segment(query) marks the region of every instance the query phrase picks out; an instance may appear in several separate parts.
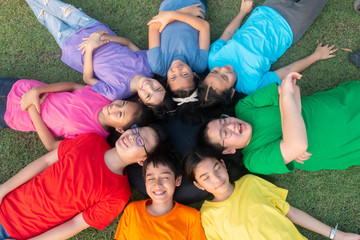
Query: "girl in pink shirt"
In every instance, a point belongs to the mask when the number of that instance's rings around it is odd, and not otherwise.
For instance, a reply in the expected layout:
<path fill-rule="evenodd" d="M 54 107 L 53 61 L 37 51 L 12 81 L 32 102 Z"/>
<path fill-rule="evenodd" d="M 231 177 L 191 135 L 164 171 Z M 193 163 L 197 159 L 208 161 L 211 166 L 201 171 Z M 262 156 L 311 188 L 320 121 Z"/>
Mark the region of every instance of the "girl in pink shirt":
<path fill-rule="evenodd" d="M 0 113 L 2 117 L 0 123 L 1 127 L 9 127 L 15 130 L 24 131 L 36 131 L 47 150 L 51 150 L 56 148 L 59 143 L 54 137 L 67 138 L 73 138 L 84 133 L 94 132 L 105 138 L 109 135 L 109 131 L 111 127 L 120 133 L 129 128 L 135 123 L 143 125 L 152 118 L 151 111 L 139 103 L 122 100 L 112 102 L 100 94 L 92 90 L 90 86 L 69 82 L 62 82 L 51 84 L 47 84 L 34 80 L 1 79 L 0 84 L 1 88 L 0 97 L 1 101 L 0 108 Z"/>

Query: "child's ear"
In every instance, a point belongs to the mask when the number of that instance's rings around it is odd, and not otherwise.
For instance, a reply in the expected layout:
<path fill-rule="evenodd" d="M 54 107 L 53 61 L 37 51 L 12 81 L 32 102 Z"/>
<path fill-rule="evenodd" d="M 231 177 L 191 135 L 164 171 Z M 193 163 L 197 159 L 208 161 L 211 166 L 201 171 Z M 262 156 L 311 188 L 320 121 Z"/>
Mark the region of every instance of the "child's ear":
<path fill-rule="evenodd" d="M 116 128 L 116 131 L 120 133 L 124 133 L 124 129 L 119 127 L 120 128 Z"/>
<path fill-rule="evenodd" d="M 223 159 L 220 160 L 220 161 L 223 166 L 224 166 L 224 167 L 226 171 L 226 165 Z"/>
<path fill-rule="evenodd" d="M 236 149 L 234 148 L 225 148 L 222 152 L 222 154 L 235 154 L 236 153 Z"/>
<path fill-rule="evenodd" d="M 193 181 L 193 184 L 198 188 L 201 190 L 205 190 L 197 181 Z"/>
<path fill-rule="evenodd" d="M 181 185 L 182 179 L 182 175 L 180 175 L 175 179 L 175 183 L 176 187 L 179 187 Z"/>
<path fill-rule="evenodd" d="M 143 165 L 145 161 L 146 160 L 142 160 L 138 161 L 138 163 L 140 166 L 144 166 Z"/>
<path fill-rule="evenodd" d="M 232 90 L 231 97 L 230 98 L 232 99 L 235 93 L 235 89 L 233 87 Z"/>

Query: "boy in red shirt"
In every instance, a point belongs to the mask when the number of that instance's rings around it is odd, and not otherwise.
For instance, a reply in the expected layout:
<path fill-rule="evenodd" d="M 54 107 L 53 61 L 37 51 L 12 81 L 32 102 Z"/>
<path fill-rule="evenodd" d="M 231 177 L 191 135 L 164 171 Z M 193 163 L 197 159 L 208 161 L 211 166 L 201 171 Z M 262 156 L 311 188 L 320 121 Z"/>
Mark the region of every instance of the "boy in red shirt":
<path fill-rule="evenodd" d="M 189 239 L 206 240 L 204 231 L 201 225 L 200 214 L 196 209 L 177 203 L 173 199 L 174 192 L 176 187 L 180 186 L 182 177 L 179 172 L 175 162 L 179 162 L 174 154 L 165 151 L 163 152 L 158 152 L 150 157 L 143 165 L 143 176 L 145 180 L 146 191 L 151 199 L 131 202 L 126 208 L 121 218 L 114 238 L 118 240 L 129 239 L 134 240 L 151 238 L 152 239 Z"/>
<path fill-rule="evenodd" d="M 66 239 L 91 226 L 102 230 L 122 211 L 130 196 L 130 191 L 127 176 L 123 169 L 128 165 L 135 163 L 142 164 L 146 159 L 148 154 L 152 153 L 161 140 L 161 134 L 152 127 L 139 128 L 135 125 L 130 129 L 125 131 L 117 141 L 114 148 L 110 147 L 103 138 L 93 133 L 82 135 L 74 139 L 66 139 L 61 142 L 58 148 L 31 163 L 14 176 L 0 186 L 0 239 L 12 238 L 19 239 Z"/>

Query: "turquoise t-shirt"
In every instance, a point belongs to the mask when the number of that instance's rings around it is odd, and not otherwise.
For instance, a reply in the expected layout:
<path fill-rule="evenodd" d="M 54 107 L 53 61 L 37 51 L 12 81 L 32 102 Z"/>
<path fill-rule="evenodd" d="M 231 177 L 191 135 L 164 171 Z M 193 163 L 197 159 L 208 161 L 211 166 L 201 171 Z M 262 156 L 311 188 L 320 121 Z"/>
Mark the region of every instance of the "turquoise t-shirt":
<path fill-rule="evenodd" d="M 256 90 L 275 82 L 282 84 L 276 72 L 269 71 L 272 64 L 278 60 L 291 45 L 293 40 L 293 33 L 287 21 L 276 11 L 269 7 L 262 6 L 254 9 L 254 10 L 246 22 L 234 35 L 227 43 L 221 39 L 214 42 L 210 47 L 209 57 L 208 62 L 210 71 L 215 67 L 222 67 L 228 64 L 232 66 L 237 74 L 238 78 L 235 88 L 236 92 L 241 92 L 248 95 Z"/>
<path fill-rule="evenodd" d="M 308 140 L 308 151 L 313 155 L 302 164 L 293 161 L 285 166 L 280 149 L 280 142 L 283 137 L 282 133 L 280 112 L 278 104 L 278 97 L 277 84 L 275 83 L 259 90 L 247 97 L 239 101 L 235 109 L 237 117 L 251 124 L 253 133 L 248 146 L 242 150 L 244 157 L 244 164 L 251 172 L 264 174 L 283 173 L 291 171 L 295 168 L 311 171 L 316 171 L 324 169 L 329 169 L 338 170 L 345 169 L 351 166 L 360 165 L 360 104 L 358 104 L 360 92 L 360 81 L 355 81 L 351 82 L 346 82 L 331 90 L 323 92 L 319 92 L 309 97 L 304 97 L 301 99 L 302 107 L 302 114 L 306 128 Z"/>
<path fill-rule="evenodd" d="M 165 77 L 169 68 L 174 60 L 180 60 L 189 65 L 194 72 L 201 73 L 205 71 L 207 67 L 208 51 L 199 48 L 199 32 L 186 23 L 175 21 L 166 26 L 160 35 L 161 39 L 161 46 L 150 49 L 147 53 L 148 61 L 152 71 L 154 73 Z M 159 11 L 170 11 L 177 10 L 183 7 L 199 3 L 201 3 L 201 7 L 205 12 L 205 8 L 202 2 L 198 0 L 164 0 L 161 4 Z"/>

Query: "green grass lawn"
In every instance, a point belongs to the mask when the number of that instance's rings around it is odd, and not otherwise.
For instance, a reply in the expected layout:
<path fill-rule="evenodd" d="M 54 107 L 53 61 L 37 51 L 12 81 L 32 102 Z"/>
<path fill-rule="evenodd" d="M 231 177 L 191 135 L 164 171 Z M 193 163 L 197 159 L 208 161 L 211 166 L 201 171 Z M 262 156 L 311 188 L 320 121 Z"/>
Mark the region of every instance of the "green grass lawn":
<path fill-rule="evenodd" d="M 82 81 L 82 75 L 60 61 L 61 51 L 55 41 L 45 27 L 39 23 L 25 1 L 21 0 L 0 0 L 0 77 L 8 77 L 34 79 L 49 83 L 61 81 Z M 307 212 L 322 221 L 333 226 L 338 222 L 341 230 L 353 232 L 360 232 L 360 167 L 352 167 L 346 170 L 338 171 L 323 171 L 312 173 L 299 170 L 288 174 L 270 176 L 271 181 L 277 185 L 289 189 L 288 200 L 290 204 Z M 301 40 L 289 49 L 285 54 L 272 68 L 276 69 L 311 54 L 319 42 L 336 44 L 340 48 L 348 48 L 354 50 L 360 48 L 360 15 L 353 10 L 353 0 L 330 0 L 321 14 Z M 106 24 L 119 35 L 129 38 L 142 49 L 147 49 L 147 22 L 156 14 L 160 1 L 150 0 L 104 0 L 100 1 L 78 0 L 67 1 L 80 8 L 90 16 Z M 4 182 L 30 162 L 43 155 L 46 151 L 35 133 L 23 133 L 8 129 L 0 129 L 0 183 Z M 309 95 L 315 92 L 330 89 L 348 80 L 360 80 L 360 69 L 351 64 L 348 59 L 349 52 L 338 50 L 336 58 L 318 62 L 303 72 L 303 78 L 298 82 L 302 91 L 302 95 Z M 227 25 L 237 13 L 240 7 L 240 0 L 209 0 L 207 18 L 211 27 L 211 42 L 215 41 Z M 119 217 L 102 232 L 91 228 L 77 235 L 72 239 L 111 239 L 114 235 Z M 310 239 L 326 239 L 310 232 L 300 228 L 301 232 Z M 144 197 L 134 190 L 132 200 L 137 200 Z M 195 207 L 199 208 L 202 203 L 196 203 Z M 259 5 L 264 1 L 254 1 Z M 360 97 L 358 102 L 353 104 L 360 104 Z"/>

